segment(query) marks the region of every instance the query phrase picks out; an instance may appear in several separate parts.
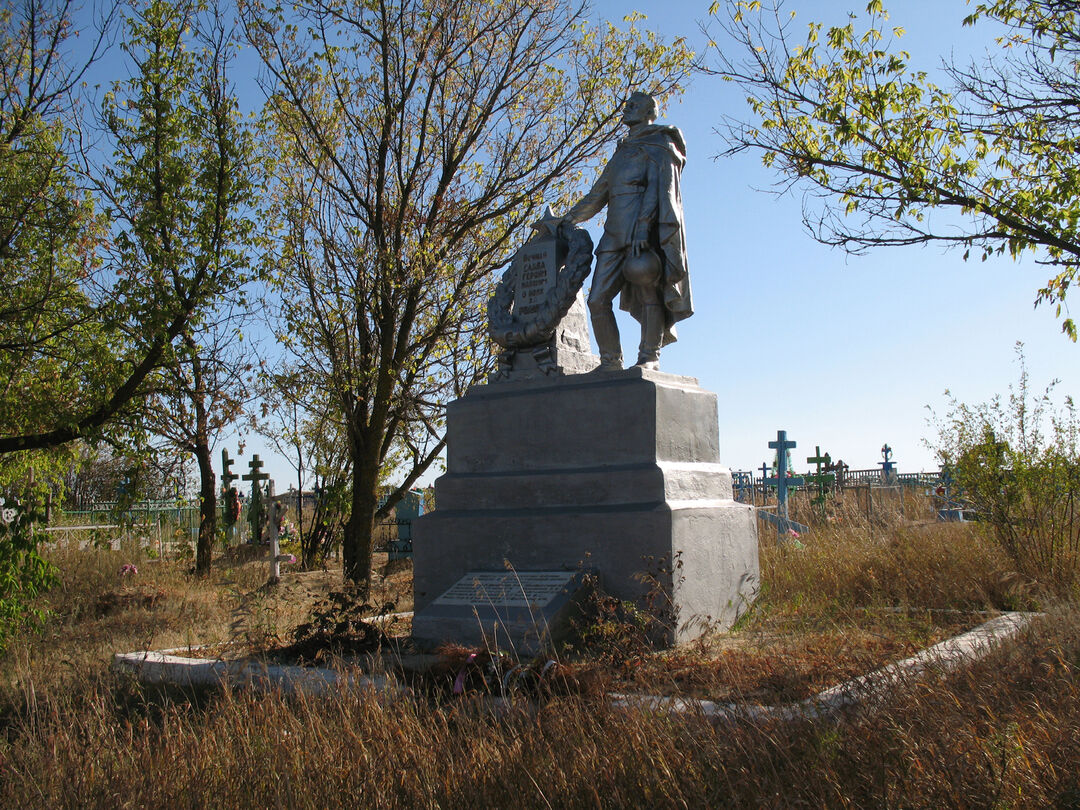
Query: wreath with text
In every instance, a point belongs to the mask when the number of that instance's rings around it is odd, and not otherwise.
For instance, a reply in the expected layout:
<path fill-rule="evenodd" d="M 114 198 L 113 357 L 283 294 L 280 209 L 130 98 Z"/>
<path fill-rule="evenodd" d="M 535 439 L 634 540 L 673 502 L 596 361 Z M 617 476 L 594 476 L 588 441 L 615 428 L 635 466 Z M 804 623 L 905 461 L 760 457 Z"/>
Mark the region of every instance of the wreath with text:
<path fill-rule="evenodd" d="M 592 239 L 585 229 L 578 227 L 565 228 L 560 226 L 560 235 L 567 230 L 568 253 L 565 264 L 558 273 L 555 287 L 545 304 L 533 315 L 527 318 L 519 318 L 512 312 L 515 293 L 515 275 L 513 265 L 504 273 L 488 303 L 488 334 L 494 342 L 506 349 L 519 349 L 538 345 L 550 339 L 559 323 L 569 310 L 592 268 Z"/>

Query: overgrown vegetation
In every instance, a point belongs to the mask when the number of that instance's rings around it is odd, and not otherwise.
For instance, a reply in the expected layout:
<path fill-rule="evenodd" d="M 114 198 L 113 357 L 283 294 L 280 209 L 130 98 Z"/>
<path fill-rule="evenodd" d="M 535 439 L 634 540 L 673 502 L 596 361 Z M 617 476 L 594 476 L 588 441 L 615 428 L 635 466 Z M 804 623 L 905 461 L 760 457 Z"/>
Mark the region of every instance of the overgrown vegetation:
<path fill-rule="evenodd" d="M 562 662 L 561 687 L 527 690 L 495 716 L 475 696 L 484 678 L 465 674 L 461 697 L 450 691 L 379 694 L 346 686 L 326 696 L 290 698 L 244 692 L 210 692 L 199 699 L 147 689 L 107 671 L 108 656 L 115 651 L 227 640 L 236 619 L 252 637 L 282 637 L 307 620 L 345 616 L 333 600 L 309 612 L 337 579 L 333 574 L 295 574 L 276 589 L 263 589 L 264 563 L 216 564 L 214 577 L 200 581 L 170 563 L 142 561 L 131 551 L 54 552 L 62 583 L 34 604 L 52 611 L 41 635 L 23 629 L 0 666 L 0 805 L 16 807 L 180 805 L 330 807 L 361 802 L 366 806 L 668 807 L 1071 806 L 1080 796 L 1080 611 L 1053 601 L 1040 584 L 1019 576 L 1007 554 L 976 525 L 926 525 L 901 517 L 890 526 L 867 527 L 839 520 L 801 539 L 802 547 L 762 542 L 763 598 L 731 637 L 764 642 L 770 634 L 785 633 L 790 647 L 771 656 L 776 685 L 812 662 L 849 658 L 859 622 L 898 646 L 922 634 L 933 612 L 1041 606 L 1048 614 L 990 659 L 949 676 L 926 674 L 895 693 L 880 709 L 812 720 L 732 720 L 713 726 L 702 717 L 614 707 L 603 696 L 607 684 L 583 675 L 592 664 L 587 657 Z M 704 694 L 711 660 L 735 674 L 739 659 L 690 646 L 659 657 L 640 651 L 622 659 L 640 675 L 641 686 L 681 694 Z M 136 562 L 138 576 L 120 575 L 119 564 Z M 834 645 L 816 652 L 809 640 L 820 637 Z M 458 666 L 449 662 L 447 685 Z"/>
<path fill-rule="evenodd" d="M 55 571 L 38 553 L 40 515 L 32 505 L 8 495 L 0 497 L 0 655 L 5 650 L 11 631 L 24 621 L 41 618 L 41 611 L 32 605 L 38 594 L 56 583 Z"/>
<path fill-rule="evenodd" d="M 971 503 L 1021 573 L 1064 595 L 1075 594 L 1080 586 L 1080 460 L 1080 425 L 1070 396 L 1058 407 L 1053 400 L 1053 382 L 1040 394 L 1031 389 L 1021 347 L 1017 347 L 1020 376 L 1017 386 L 1010 386 L 1007 398 L 996 397 L 990 402 L 977 405 L 963 404 L 950 395 L 948 412 L 937 422 L 938 438 L 935 446 L 941 462 L 965 500 Z"/>

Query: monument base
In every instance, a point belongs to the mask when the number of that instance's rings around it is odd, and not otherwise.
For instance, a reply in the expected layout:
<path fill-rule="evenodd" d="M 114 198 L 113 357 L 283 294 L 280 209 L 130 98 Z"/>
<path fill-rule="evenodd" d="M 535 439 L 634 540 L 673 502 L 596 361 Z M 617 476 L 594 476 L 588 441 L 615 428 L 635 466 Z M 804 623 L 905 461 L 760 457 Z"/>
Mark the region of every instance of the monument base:
<path fill-rule="evenodd" d="M 436 510 L 414 523 L 414 634 L 421 643 L 436 644 L 465 637 L 465 625 L 427 622 L 427 608 L 469 571 L 592 571 L 602 592 L 633 602 L 660 620 L 660 642 L 692 640 L 710 628 L 728 628 L 755 598 L 758 588 L 757 526 L 753 508 L 733 501 L 730 472 L 719 464 L 716 396 L 700 388 L 694 379 L 634 367 L 621 372 L 589 374 L 476 387 L 447 409 L 448 472 L 436 482 Z"/>

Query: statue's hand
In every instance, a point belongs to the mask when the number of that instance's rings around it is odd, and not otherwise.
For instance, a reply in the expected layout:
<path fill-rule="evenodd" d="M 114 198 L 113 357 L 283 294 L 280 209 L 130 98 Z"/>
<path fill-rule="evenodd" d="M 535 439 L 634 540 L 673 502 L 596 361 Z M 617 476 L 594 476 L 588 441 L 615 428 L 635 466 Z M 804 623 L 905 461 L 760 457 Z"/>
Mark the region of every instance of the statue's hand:
<path fill-rule="evenodd" d="M 632 252 L 634 256 L 638 256 L 641 252 L 649 249 L 649 245 L 648 240 L 635 240 L 632 245 Z"/>

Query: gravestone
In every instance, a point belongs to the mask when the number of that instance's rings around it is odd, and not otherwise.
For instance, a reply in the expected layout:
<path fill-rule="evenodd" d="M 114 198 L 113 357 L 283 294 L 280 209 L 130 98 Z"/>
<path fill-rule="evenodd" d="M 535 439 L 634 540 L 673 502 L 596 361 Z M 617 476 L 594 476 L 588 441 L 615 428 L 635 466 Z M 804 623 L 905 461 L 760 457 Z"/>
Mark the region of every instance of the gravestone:
<path fill-rule="evenodd" d="M 223 521 L 226 531 L 226 545 L 232 545 L 235 540 L 236 524 L 240 514 L 239 493 L 232 483 L 241 477 L 231 471 L 234 460 L 229 457 L 227 449 L 223 448 L 221 453 L 222 461 L 222 483 Z"/>
<path fill-rule="evenodd" d="M 394 510 L 396 527 L 396 535 L 388 541 L 388 561 L 411 559 L 413 550 L 412 535 L 412 526 L 414 522 L 423 512 L 423 501 L 422 492 L 418 490 L 408 490 L 395 506 Z"/>
<path fill-rule="evenodd" d="M 263 463 L 258 454 L 254 454 L 249 464 L 250 473 L 241 476 L 242 480 L 251 482 L 251 497 L 249 505 L 249 521 L 251 528 L 251 534 L 249 542 L 253 544 L 259 544 L 262 539 L 261 534 L 263 522 L 263 500 L 260 482 L 269 479 L 269 474 L 261 471 Z"/>
<path fill-rule="evenodd" d="M 891 460 L 893 453 L 892 449 L 886 442 L 881 449 L 881 451 L 884 461 L 878 463 L 882 467 L 881 474 L 881 478 L 882 482 L 887 484 L 895 481 L 896 477 L 896 464 Z"/>
<path fill-rule="evenodd" d="M 834 480 L 834 475 L 828 471 L 831 461 L 831 457 L 829 453 L 822 454 L 819 445 L 815 447 L 815 455 L 807 458 L 807 463 L 815 464 L 816 472 L 807 476 L 807 482 L 817 487 L 817 494 L 813 501 L 814 505 L 818 506 L 823 517 L 825 513 L 825 505 L 828 493 Z"/>
<path fill-rule="evenodd" d="M 280 498 L 271 497 L 268 509 L 268 537 L 270 548 L 270 562 L 269 583 L 276 583 L 280 581 L 280 563 L 286 559 L 288 555 L 281 555 L 279 541 L 281 524 L 287 511 L 286 507 Z"/>

